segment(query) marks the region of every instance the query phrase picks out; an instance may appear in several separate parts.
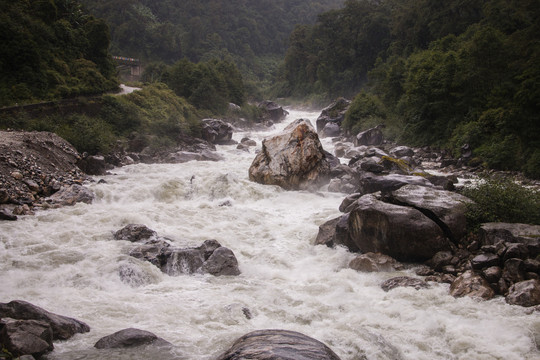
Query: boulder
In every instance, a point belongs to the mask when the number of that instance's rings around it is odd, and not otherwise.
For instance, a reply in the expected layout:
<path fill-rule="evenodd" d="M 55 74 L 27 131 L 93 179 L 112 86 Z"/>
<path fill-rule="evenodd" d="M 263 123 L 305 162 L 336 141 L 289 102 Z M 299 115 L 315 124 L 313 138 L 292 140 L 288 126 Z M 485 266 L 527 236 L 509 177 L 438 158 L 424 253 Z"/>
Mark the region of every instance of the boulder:
<path fill-rule="evenodd" d="M 81 202 L 88 204 L 92 203 L 95 196 L 93 192 L 87 188 L 81 185 L 77 184 L 73 184 L 68 186 L 64 186 L 58 191 L 46 199 L 47 202 L 53 205 L 66 206 L 76 205 L 74 204 Z"/>
<path fill-rule="evenodd" d="M 6 210 L 4 209 L 0 209 L 0 220 L 15 221 L 17 220 L 17 216 L 10 213 Z"/>
<path fill-rule="evenodd" d="M 283 120 L 289 113 L 276 103 L 271 101 L 266 100 L 258 104 L 258 108 L 262 110 L 266 119 L 275 122 L 279 122 Z"/>
<path fill-rule="evenodd" d="M 340 136 L 341 131 L 340 127 L 337 123 L 329 122 L 324 127 L 321 131 L 320 133 L 322 137 L 336 137 Z"/>
<path fill-rule="evenodd" d="M 344 120 L 346 113 L 350 106 L 351 101 L 344 98 L 338 98 L 337 100 L 322 110 L 321 114 L 319 116 L 316 121 L 317 132 L 322 132 L 326 125 L 331 124 L 337 125 L 337 129 L 339 130 L 341 122 Z"/>
<path fill-rule="evenodd" d="M 240 274 L 237 260 L 233 252 L 229 249 L 225 247 L 220 247 L 215 249 L 203 264 L 201 268 L 202 272 L 211 274 L 216 276 L 225 275 L 231 275 L 235 276 Z"/>
<path fill-rule="evenodd" d="M 467 296 L 481 298 L 487 300 L 491 299 L 495 294 L 494 290 L 490 286 L 488 282 L 482 277 L 471 270 L 468 270 L 461 275 L 457 277 L 450 287 L 450 294 L 455 297 L 460 297 Z"/>
<path fill-rule="evenodd" d="M 157 235 L 156 231 L 150 229 L 144 225 L 140 224 L 128 224 L 123 228 L 119 230 L 114 233 L 114 239 L 119 240 L 126 240 L 132 242 L 138 242 L 147 240 L 151 238 L 155 238 Z"/>
<path fill-rule="evenodd" d="M 249 179 L 262 184 L 278 185 L 288 190 L 309 189 L 316 189 L 329 182 L 330 166 L 329 157 L 323 149 L 318 137 L 309 120 L 299 119 L 285 128 L 282 133 L 262 142 L 262 150 L 256 156 L 249 169 Z"/>
<path fill-rule="evenodd" d="M 397 158 L 400 158 L 414 156 L 415 153 L 413 149 L 409 147 L 405 146 L 398 146 L 396 147 L 391 149 L 390 152 L 391 155 Z"/>
<path fill-rule="evenodd" d="M 346 245 L 351 251 L 370 252 L 380 252 L 401 261 L 424 261 L 433 257 L 437 252 L 449 249 L 449 243 L 440 227 L 419 211 L 413 208 L 386 203 L 377 199 L 373 194 L 363 196 L 356 201 L 347 221 L 348 229 L 344 237 L 336 233 L 336 243 Z"/>
<path fill-rule="evenodd" d="M 480 254 L 474 257 L 471 261 L 471 265 L 473 269 L 482 270 L 480 269 L 488 268 L 494 266 L 498 266 L 500 262 L 500 261 L 499 257 L 495 254 L 489 253 L 483 253 L 485 254 Z"/>
<path fill-rule="evenodd" d="M 426 262 L 426 264 L 436 271 L 440 272 L 446 266 L 450 265 L 452 261 L 453 257 L 453 254 L 449 251 L 440 251 L 435 254 L 431 259 Z"/>
<path fill-rule="evenodd" d="M 234 129 L 232 125 L 222 120 L 218 119 L 203 119 L 202 122 L 201 133 L 201 137 L 205 140 L 211 143 L 216 144 L 228 144 L 232 137 Z"/>
<path fill-rule="evenodd" d="M 334 155 L 337 157 L 345 157 L 345 155 L 348 151 L 354 147 L 354 144 L 350 142 L 339 142 L 334 144 Z"/>
<path fill-rule="evenodd" d="M 404 276 L 396 277 L 387 280 L 382 283 L 381 287 L 384 291 L 388 291 L 397 287 L 413 287 L 417 290 L 424 288 L 429 288 L 429 285 L 425 281 L 421 279 Z"/>
<path fill-rule="evenodd" d="M 53 331 L 51 327 L 47 322 L 35 320 L 16 320 L 8 318 L 4 318 L 0 320 L 0 344 L 15 357 L 19 357 L 25 355 L 31 355 L 37 358 L 45 353 L 53 350 Z"/>
<path fill-rule="evenodd" d="M 337 218 L 330 220 L 319 226 L 319 231 L 316 239 L 315 240 L 315 245 L 326 245 L 331 248 L 334 244 L 334 241 L 336 229 L 336 226 L 341 217 L 337 217 Z"/>
<path fill-rule="evenodd" d="M 362 272 L 373 272 L 392 271 L 399 270 L 403 269 L 403 265 L 401 264 L 391 257 L 380 253 L 376 253 L 368 252 L 369 253 L 362 254 L 353 259 L 349 264 L 349 268 Z"/>
<path fill-rule="evenodd" d="M 219 356 L 217 360 L 241 360 L 245 359 L 258 360 L 307 360 L 311 359 L 324 360 L 339 360 L 339 357 L 329 348 L 321 342 L 298 332 L 283 330 L 259 330 L 247 334 L 236 340 L 230 348 L 226 352 Z"/>
<path fill-rule="evenodd" d="M 392 202 L 414 207 L 437 223 L 443 230 L 448 238 L 455 242 L 462 238 L 466 233 L 466 219 L 465 214 L 467 204 L 472 203 L 470 199 L 458 193 L 415 185 L 406 185 L 394 191 L 391 193 Z"/>
<path fill-rule="evenodd" d="M 81 158 L 77 163 L 77 166 L 85 173 L 89 175 L 104 175 L 112 166 L 107 163 L 104 156 L 98 155 L 92 155 Z"/>
<path fill-rule="evenodd" d="M 523 281 L 516 283 L 510 287 L 508 294 L 506 297 L 506 302 L 513 305 L 518 305 L 528 307 L 533 306 L 540 305 L 540 281 L 534 279 L 530 280 Z"/>
<path fill-rule="evenodd" d="M 150 332 L 133 328 L 125 329 L 99 339 L 94 346 L 95 348 L 102 349 L 128 348 L 146 345 L 161 346 L 172 346 L 172 344 Z"/>
<path fill-rule="evenodd" d="M 383 193 L 388 193 L 396 190 L 406 185 L 417 185 L 427 187 L 433 187 L 433 185 L 426 179 L 420 176 L 412 176 L 408 175 L 392 174 L 379 176 L 372 173 L 363 173 L 359 179 L 359 183 L 358 192 L 364 194 L 368 194 L 380 191 Z"/>
<path fill-rule="evenodd" d="M 191 161 L 220 161 L 224 159 L 222 155 L 214 151 L 207 150 L 203 150 L 199 152 L 183 151 L 179 151 L 168 154 L 162 162 L 175 164 L 178 163 L 183 163 Z"/>
<path fill-rule="evenodd" d="M 0 303 L 0 318 L 10 318 L 20 320 L 36 320 L 44 322 L 50 325 L 53 331 L 53 340 L 65 340 L 70 338 L 77 333 L 85 333 L 91 331 L 88 325 L 78 320 L 71 318 L 51 313 L 39 307 L 22 300 L 14 300 L 8 303 Z"/>
<path fill-rule="evenodd" d="M 356 135 L 355 140 L 355 146 L 365 145 L 368 146 L 377 146 L 382 144 L 384 139 L 383 134 L 381 129 L 386 127 L 382 124 L 375 127 L 361 132 Z"/>
<path fill-rule="evenodd" d="M 505 243 L 520 243 L 526 245 L 531 258 L 534 258 L 540 255 L 540 225 L 533 225 L 514 223 L 486 223 L 481 225 L 479 232 L 480 241 L 484 245 L 494 245 L 501 241 Z"/>

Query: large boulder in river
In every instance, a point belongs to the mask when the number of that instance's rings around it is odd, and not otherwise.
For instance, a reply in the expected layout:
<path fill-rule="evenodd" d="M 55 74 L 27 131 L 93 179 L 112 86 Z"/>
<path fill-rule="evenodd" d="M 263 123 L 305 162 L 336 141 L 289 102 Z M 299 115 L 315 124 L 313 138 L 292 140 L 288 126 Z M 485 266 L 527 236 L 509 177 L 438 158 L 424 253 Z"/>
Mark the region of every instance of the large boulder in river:
<path fill-rule="evenodd" d="M 378 175 L 368 172 L 361 174 L 358 184 L 358 193 L 367 194 L 380 191 L 383 193 L 388 193 L 410 184 L 426 187 L 434 187 L 428 180 L 421 176 L 394 174 L 382 175 Z"/>
<path fill-rule="evenodd" d="M 368 146 L 375 146 L 383 144 L 384 137 L 381 129 L 385 127 L 385 126 L 381 124 L 373 128 L 358 133 L 354 140 L 355 140 L 355 146 L 367 145 Z"/>
<path fill-rule="evenodd" d="M 321 342 L 317 340 L 300 333 L 286 330 L 259 330 L 247 334 L 238 339 L 225 353 L 218 357 L 218 360 L 241 360 L 245 359 L 260 360 L 307 360 L 311 359 L 324 360 L 338 360 L 340 359 L 331 349 Z"/>
<path fill-rule="evenodd" d="M 265 100 L 258 104 L 258 108 L 262 110 L 265 114 L 264 115 L 268 120 L 272 120 L 274 122 L 279 122 L 283 120 L 289 113 L 276 103 L 268 100 Z"/>
<path fill-rule="evenodd" d="M 52 195 L 45 200 L 52 205 L 63 206 L 70 206 L 75 204 L 81 202 L 88 204 L 92 203 L 95 196 L 93 192 L 89 189 L 81 185 L 77 184 L 73 184 L 68 186 L 64 186 L 57 192 Z"/>
<path fill-rule="evenodd" d="M 332 124 L 337 125 L 338 131 L 347 111 L 350 107 L 351 101 L 344 98 L 338 98 L 337 100 L 322 110 L 321 115 L 317 118 L 316 123 L 317 132 L 321 133 L 328 124 Z"/>
<path fill-rule="evenodd" d="M 64 340 L 68 339 L 77 333 L 83 333 L 91 331 L 88 325 L 78 320 L 71 318 L 51 313 L 39 307 L 22 300 L 14 300 L 8 303 L 0 303 L 0 318 L 9 318 L 21 320 L 36 320 L 44 322 L 50 325 L 53 331 L 53 339 Z"/>
<path fill-rule="evenodd" d="M 95 343 L 94 347 L 100 349 L 128 348 L 146 345 L 161 346 L 172 346 L 172 344 L 150 332 L 133 328 L 127 328 L 102 338 Z"/>
<path fill-rule="evenodd" d="M 466 296 L 480 298 L 487 300 L 491 299 L 495 294 L 494 290 L 490 286 L 488 282 L 482 277 L 473 271 L 472 270 L 468 270 L 454 280 L 450 287 L 450 294 L 455 297 L 461 297 Z"/>
<path fill-rule="evenodd" d="M 222 120 L 218 119 L 203 119 L 202 122 L 201 134 L 203 139 L 211 143 L 218 144 L 228 144 L 232 141 L 233 130 L 234 130 L 232 125 Z"/>
<path fill-rule="evenodd" d="M 533 279 L 531 280 L 522 281 L 516 283 L 510 287 L 509 292 L 506 298 L 507 303 L 514 305 L 519 305 L 527 307 L 539 305 L 540 303 L 540 281 Z"/>
<path fill-rule="evenodd" d="M 517 243 L 524 244 L 528 250 L 530 258 L 536 258 L 540 253 L 540 225 L 533 225 L 514 223 L 486 223 L 481 225 L 479 232 L 480 241 L 484 245 L 494 245 L 499 242 L 508 243 Z"/>
<path fill-rule="evenodd" d="M 376 196 L 370 194 L 363 196 L 356 201 L 351 212 L 343 216 L 347 218 L 346 224 L 348 228 L 340 233 L 336 227 L 335 243 L 345 245 L 352 251 L 365 253 L 370 252 L 379 252 L 390 256 L 399 261 L 424 261 L 433 257 L 437 252 L 449 249 L 450 244 L 444 233 L 438 225 L 420 211 L 412 207 L 396 205 L 379 200 Z"/>
<path fill-rule="evenodd" d="M 18 357 L 26 355 L 31 355 L 38 358 L 45 353 L 53 350 L 53 331 L 50 325 L 44 321 L 32 320 L 16 320 L 9 318 L 4 318 L 0 320 L 0 342 L 1 346 L 11 353 L 13 356 Z"/>
<path fill-rule="evenodd" d="M 298 119 L 286 127 L 283 132 L 269 139 L 263 140 L 262 149 L 255 158 L 249 169 L 249 179 L 262 184 L 277 185 L 289 190 L 308 189 L 315 189 L 329 182 L 330 167 L 329 154 L 324 151 L 317 135 L 309 120 Z"/>

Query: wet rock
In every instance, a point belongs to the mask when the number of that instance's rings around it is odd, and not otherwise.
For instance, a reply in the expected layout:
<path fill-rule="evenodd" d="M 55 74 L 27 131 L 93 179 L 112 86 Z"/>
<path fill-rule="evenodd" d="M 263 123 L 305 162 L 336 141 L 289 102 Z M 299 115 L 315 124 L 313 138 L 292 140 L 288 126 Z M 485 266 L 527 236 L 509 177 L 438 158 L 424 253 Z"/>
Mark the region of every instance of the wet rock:
<path fill-rule="evenodd" d="M 518 305 L 528 307 L 535 306 L 540 304 L 540 281 L 536 280 L 527 280 L 516 283 L 510 287 L 508 294 L 506 298 L 507 303 L 514 305 Z"/>
<path fill-rule="evenodd" d="M 361 193 L 355 193 L 348 195 L 342 202 L 339 207 L 339 211 L 344 212 L 348 212 L 352 211 L 355 203 L 359 198 L 363 196 Z"/>
<path fill-rule="evenodd" d="M 315 245 L 326 245 L 331 248 L 334 244 L 336 226 L 341 217 L 339 217 L 334 219 L 330 220 L 319 226 L 319 231 L 317 237 L 315 241 Z"/>
<path fill-rule="evenodd" d="M 489 283 L 494 284 L 498 283 L 502 275 L 502 269 L 498 266 L 492 266 L 482 270 L 482 274 L 483 276 Z"/>
<path fill-rule="evenodd" d="M 5 210 L 0 210 L 0 220 L 15 221 L 17 220 L 17 216 L 9 213 Z"/>
<path fill-rule="evenodd" d="M 37 358 L 45 353 L 53 350 L 53 331 L 50 325 L 44 321 L 32 320 L 16 320 L 8 318 L 4 318 L 0 320 L 0 344 L 15 357 L 19 357 L 25 355 L 31 355 Z"/>
<path fill-rule="evenodd" d="M 201 133 L 201 137 L 205 140 L 215 144 L 228 144 L 232 137 L 234 129 L 232 125 L 222 120 L 218 119 L 203 119 L 202 122 Z"/>
<path fill-rule="evenodd" d="M 414 207 L 430 218 L 438 224 L 452 241 L 456 242 L 466 234 L 466 219 L 465 215 L 466 209 L 466 205 L 473 201 L 464 196 L 457 193 L 448 191 L 435 189 L 417 185 L 406 185 L 392 192 L 391 199 L 392 202 Z"/>
<path fill-rule="evenodd" d="M 346 238 L 336 236 L 336 243 L 341 243 L 346 246 L 352 242 L 354 247 L 348 246 L 351 251 L 370 252 L 380 252 L 401 261 L 424 261 L 433 257 L 437 252 L 449 250 L 449 243 L 440 227 L 419 211 L 413 208 L 386 203 L 379 200 L 373 195 L 365 195 L 357 200 L 348 220 L 348 232 Z"/>
<path fill-rule="evenodd" d="M 265 118 L 274 122 L 279 122 L 283 120 L 289 113 L 276 103 L 271 101 L 266 100 L 258 104 L 259 109 L 263 110 Z"/>
<path fill-rule="evenodd" d="M 317 132 L 322 132 L 326 125 L 330 124 L 337 125 L 338 131 L 339 132 L 340 125 L 344 119 L 346 113 L 350 106 L 351 101 L 344 98 L 338 98 L 337 100 L 322 110 L 321 114 L 319 116 L 316 121 Z"/>
<path fill-rule="evenodd" d="M 396 158 L 409 157 L 414 155 L 414 151 L 412 148 L 405 146 L 399 146 L 395 147 L 390 150 L 390 154 Z"/>
<path fill-rule="evenodd" d="M 55 193 L 46 199 L 47 202 L 53 205 L 70 206 L 75 204 L 81 202 L 88 204 L 92 203 L 95 196 L 93 192 L 87 188 L 81 185 L 75 184 L 70 185 L 62 187 L 59 191 Z"/>
<path fill-rule="evenodd" d="M 403 265 L 401 264 L 391 257 L 380 253 L 372 253 L 370 252 L 365 254 L 360 255 L 353 259 L 349 264 L 349 268 L 362 272 L 373 272 L 392 271 L 399 270 L 403 269 Z"/>
<path fill-rule="evenodd" d="M 262 144 L 262 151 L 257 154 L 249 169 L 249 179 L 262 184 L 278 185 L 288 190 L 307 189 L 315 189 L 329 182 L 330 166 L 329 159 L 322 146 L 316 133 L 308 120 L 300 119 L 288 125 L 282 133 L 269 139 L 265 139 Z"/>
<path fill-rule="evenodd" d="M 505 261 L 504 264 L 502 277 L 506 282 L 508 286 L 509 286 L 515 283 L 520 282 L 526 279 L 526 270 L 524 261 L 520 259 L 516 258 L 512 258 Z"/>
<path fill-rule="evenodd" d="M 427 265 L 436 271 L 442 271 L 443 267 L 444 267 L 451 264 L 452 262 L 453 256 L 452 252 L 448 251 L 440 251 L 435 254 L 431 259 L 426 262 Z"/>
<path fill-rule="evenodd" d="M 151 238 L 156 238 L 157 234 L 154 230 L 150 229 L 142 224 L 128 224 L 123 228 L 119 230 L 114 233 L 114 239 L 119 240 L 127 240 L 131 242 L 138 242 L 147 240 Z"/>
<path fill-rule="evenodd" d="M 426 282 L 421 279 L 414 278 L 405 276 L 401 276 L 399 277 L 395 277 L 387 280 L 382 283 L 381 287 L 384 291 L 388 291 L 397 287 L 412 287 L 418 290 L 424 288 L 429 288 L 429 286 Z"/>
<path fill-rule="evenodd" d="M 381 129 L 385 127 L 384 125 L 379 125 L 375 127 L 364 131 L 357 134 L 355 138 L 355 146 L 365 145 L 370 146 L 382 145 L 384 138 Z"/>
<path fill-rule="evenodd" d="M 476 297 L 481 298 L 487 300 L 491 299 L 495 294 L 494 290 L 492 289 L 487 281 L 479 275 L 470 270 L 465 272 L 461 275 L 451 284 L 450 289 L 450 294 L 455 297 L 461 297 L 465 296 Z"/>
<path fill-rule="evenodd" d="M 506 244 L 506 250 L 504 254 L 503 261 L 505 261 L 512 258 L 517 258 L 525 260 L 529 257 L 529 252 L 527 247 L 525 244 L 517 243 L 510 243 Z"/>
<path fill-rule="evenodd" d="M 500 260 L 498 256 L 494 254 L 488 253 L 484 253 L 486 254 L 480 254 L 476 256 L 471 260 L 471 264 L 472 268 L 478 270 L 494 266 L 498 266 L 500 262 Z"/>
<path fill-rule="evenodd" d="M 427 187 L 432 187 L 433 185 L 426 179 L 420 176 L 413 176 L 396 174 L 392 174 L 379 176 L 372 173 L 364 173 L 359 179 L 358 193 L 368 194 L 380 191 L 383 193 L 389 193 L 409 184 Z"/>
<path fill-rule="evenodd" d="M 235 276 L 240 274 L 237 260 L 233 252 L 229 249 L 225 247 L 219 247 L 213 251 L 209 258 L 205 261 L 201 268 L 202 272 L 211 274 L 217 276 L 222 276 L 230 275 Z"/>
<path fill-rule="evenodd" d="M 84 172 L 89 175 L 103 175 L 112 167 L 106 161 L 104 156 L 94 155 L 84 157 L 77 162 L 78 167 Z"/>
<path fill-rule="evenodd" d="M 354 144 L 350 142 L 339 142 L 335 144 L 334 145 L 334 155 L 337 157 L 345 157 L 346 152 L 350 150 L 350 149 L 354 147 Z"/>
<path fill-rule="evenodd" d="M 226 352 L 219 356 L 217 360 L 241 360 L 245 359 L 260 360 L 306 360 L 310 359 L 325 360 L 339 360 L 339 357 L 329 348 L 321 342 L 298 332 L 283 330 L 259 330 L 247 334 L 238 339 L 234 343 Z"/>
<path fill-rule="evenodd" d="M 499 242 L 508 243 L 520 243 L 526 245 L 529 253 L 529 257 L 534 258 L 540 255 L 540 225 L 533 225 L 514 223 L 486 223 L 481 225 L 479 232 L 480 241 L 484 245 L 493 245 Z"/>
<path fill-rule="evenodd" d="M 102 349 L 127 348 L 136 347 L 145 345 L 162 346 L 172 346 L 172 344 L 150 332 L 133 328 L 125 329 L 99 339 L 94 346 L 95 348 Z"/>
<path fill-rule="evenodd" d="M 369 172 L 376 174 L 379 174 L 385 171 L 385 167 L 378 161 L 377 162 L 377 158 L 369 157 L 371 158 L 366 158 L 361 160 L 354 164 L 357 169 L 359 167 L 361 170 Z"/>
<path fill-rule="evenodd" d="M 340 126 L 336 123 L 327 123 L 324 127 L 320 133 L 322 137 L 337 137 L 340 135 L 341 131 Z"/>
<path fill-rule="evenodd" d="M 70 338 L 77 333 L 85 333 L 90 331 L 89 326 L 79 320 L 51 313 L 39 307 L 22 300 L 14 300 L 8 303 L 0 303 L 0 318 L 10 318 L 20 320 L 36 320 L 44 322 L 50 325 L 53 331 L 53 340 L 65 340 Z"/>
<path fill-rule="evenodd" d="M 256 141 L 248 138 L 242 138 L 240 143 L 246 146 L 252 147 L 253 146 L 257 146 L 257 145 Z"/>
<path fill-rule="evenodd" d="M 183 163 L 191 161 L 221 161 L 224 159 L 222 155 L 214 151 L 206 150 L 202 150 L 201 152 L 179 151 L 168 154 L 163 161 L 166 163 Z"/>

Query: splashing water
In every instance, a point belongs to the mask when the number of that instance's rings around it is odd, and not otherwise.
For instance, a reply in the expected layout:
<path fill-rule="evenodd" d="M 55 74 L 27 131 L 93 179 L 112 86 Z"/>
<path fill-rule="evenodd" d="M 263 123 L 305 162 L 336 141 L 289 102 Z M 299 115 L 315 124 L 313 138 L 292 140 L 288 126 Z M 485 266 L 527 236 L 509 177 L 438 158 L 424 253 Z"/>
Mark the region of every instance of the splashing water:
<path fill-rule="evenodd" d="M 515 360 L 540 358 L 540 316 L 520 307 L 507 305 L 501 297 L 487 302 L 466 298 L 456 299 L 448 295 L 448 285 L 434 284 L 428 289 L 397 288 L 387 293 L 379 285 L 389 277 L 413 273 L 360 273 L 346 267 L 354 255 L 341 248 L 335 249 L 313 245 L 320 224 L 339 215 L 338 207 L 345 194 L 323 192 L 285 191 L 277 187 L 258 184 L 248 181 L 248 169 L 255 155 L 232 146 L 218 146 L 226 161 L 218 162 L 190 162 L 182 164 L 141 164 L 115 169 L 113 175 L 101 177 L 107 181 L 88 185 L 98 195 L 94 203 L 43 211 L 15 222 L 0 222 L 0 301 L 25 300 L 56 313 L 77 318 L 90 324 L 92 331 L 56 344 L 50 359 L 134 359 L 159 358 L 159 354 L 135 350 L 103 350 L 97 354 L 89 350 L 99 338 L 125 328 L 132 327 L 150 331 L 175 345 L 174 353 L 178 359 L 213 359 L 239 337 L 253 330 L 275 328 L 298 331 L 326 343 L 344 360 L 371 359 L 502 359 Z M 242 274 L 236 277 L 217 277 L 201 274 L 168 276 L 151 264 L 127 256 L 131 243 L 113 240 L 112 233 L 130 223 L 144 224 L 170 240 L 178 247 L 197 247 L 206 239 L 215 239 L 235 252 Z M 262 139 L 283 129 L 285 122 L 266 132 L 235 133 L 236 140 L 247 136 L 257 141 L 259 148 Z M 316 119 L 318 113 L 291 110 L 287 122 L 300 118 Z M 331 151 L 331 141 L 324 139 L 323 146 Z"/>

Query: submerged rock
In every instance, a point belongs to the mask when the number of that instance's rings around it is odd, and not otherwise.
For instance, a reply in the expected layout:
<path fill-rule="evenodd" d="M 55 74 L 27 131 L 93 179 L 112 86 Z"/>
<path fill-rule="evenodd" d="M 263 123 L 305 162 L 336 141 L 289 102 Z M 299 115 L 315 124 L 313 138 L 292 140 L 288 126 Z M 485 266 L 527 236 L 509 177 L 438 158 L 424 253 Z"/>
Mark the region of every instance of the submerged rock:
<path fill-rule="evenodd" d="M 114 233 L 114 238 L 117 240 L 127 240 L 131 242 L 138 242 L 152 238 L 156 238 L 157 234 L 154 230 L 150 229 L 142 224 L 128 224 L 123 228 L 119 230 Z"/>
<path fill-rule="evenodd" d="M 372 272 L 393 271 L 403 269 L 403 265 L 401 264 L 391 257 L 380 253 L 376 253 L 368 252 L 368 253 L 359 255 L 355 258 L 349 263 L 349 267 L 355 270 L 363 272 Z"/>
<path fill-rule="evenodd" d="M 133 328 L 125 329 L 99 339 L 94 346 L 95 348 L 102 349 L 124 348 L 128 348 L 146 345 L 161 346 L 172 346 L 172 344 L 150 332 Z"/>
<path fill-rule="evenodd" d="M 396 277 L 387 280 L 381 284 L 381 288 L 385 291 L 388 291 L 397 287 L 412 287 L 418 290 L 424 288 L 429 288 L 429 286 L 426 282 L 421 279 L 404 276 Z"/>
<path fill-rule="evenodd" d="M 308 360 L 312 359 L 323 360 L 339 360 L 339 357 L 328 347 L 321 342 L 298 332 L 283 330 L 259 330 L 247 334 L 235 341 L 231 348 L 221 355 L 217 360 L 242 360 L 246 359 L 257 360 Z"/>
<path fill-rule="evenodd" d="M 265 139 L 262 144 L 262 151 L 257 154 L 249 169 L 249 179 L 262 184 L 278 185 L 288 190 L 309 189 L 315 189 L 329 182 L 330 166 L 330 158 L 324 150 L 314 129 L 308 120 L 300 119 L 287 126 L 282 133 L 269 139 Z"/>

